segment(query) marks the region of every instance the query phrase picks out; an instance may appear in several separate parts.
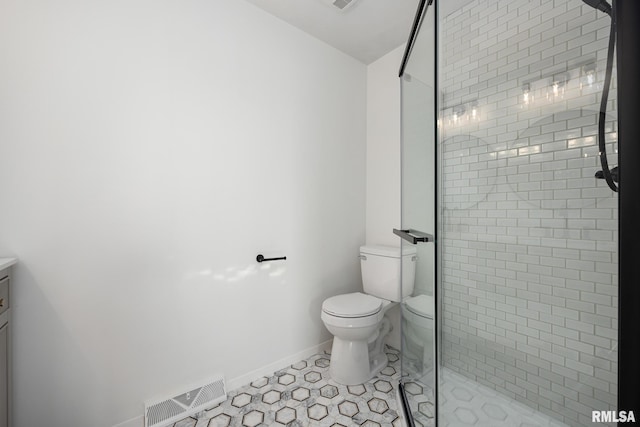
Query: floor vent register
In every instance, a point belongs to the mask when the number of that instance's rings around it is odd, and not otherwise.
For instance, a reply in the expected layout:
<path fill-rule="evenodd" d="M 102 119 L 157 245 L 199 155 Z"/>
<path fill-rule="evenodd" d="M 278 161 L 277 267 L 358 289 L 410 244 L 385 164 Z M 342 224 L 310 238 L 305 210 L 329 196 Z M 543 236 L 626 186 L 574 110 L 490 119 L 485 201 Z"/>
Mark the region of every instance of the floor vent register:
<path fill-rule="evenodd" d="M 225 384 L 223 376 L 217 376 L 200 385 L 193 385 L 183 388 L 181 393 L 173 395 L 172 397 L 150 400 L 145 402 L 145 427 L 166 427 L 182 419 L 196 414 L 212 407 L 221 402 L 225 401 L 227 397 Z"/>

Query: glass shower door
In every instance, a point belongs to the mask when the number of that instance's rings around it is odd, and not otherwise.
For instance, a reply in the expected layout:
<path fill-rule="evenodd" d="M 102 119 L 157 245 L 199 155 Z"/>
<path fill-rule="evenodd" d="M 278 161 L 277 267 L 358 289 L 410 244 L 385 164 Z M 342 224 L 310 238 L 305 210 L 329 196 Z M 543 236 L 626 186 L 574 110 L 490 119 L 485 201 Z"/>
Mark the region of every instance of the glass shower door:
<path fill-rule="evenodd" d="M 401 74 L 402 102 L 402 229 L 415 231 L 404 236 L 416 252 L 414 293 L 402 303 L 402 370 L 401 391 L 411 426 L 512 425 L 581 426 L 592 424 L 592 414 L 617 410 L 618 390 L 618 196 L 601 179 L 600 153 L 607 153 L 611 168 L 617 164 L 618 138 L 616 69 L 607 61 L 611 16 L 579 0 L 463 0 L 454 2 L 434 2 L 423 10 L 418 35 L 412 36 Z M 614 76 L 604 114 L 601 104 L 609 72 Z M 415 237 L 434 235 L 432 242 L 419 243 Z"/>
<path fill-rule="evenodd" d="M 437 286 L 441 304 L 441 330 L 438 392 L 440 425 L 528 425 L 579 426 L 592 425 L 592 411 L 615 411 L 617 398 L 618 320 L 617 258 L 618 198 L 605 182 L 596 178 L 601 169 L 599 141 L 604 142 L 611 167 L 617 165 L 617 86 L 614 78 L 604 122 L 599 123 L 607 63 L 611 17 L 579 0 L 469 0 L 463 7 L 446 9 L 443 1 L 438 18 L 438 85 L 440 122 L 438 144 L 438 209 L 439 273 Z M 605 133 L 599 135 L 600 123 Z"/>
<path fill-rule="evenodd" d="M 404 299 L 402 306 L 402 375 L 401 388 L 407 409 L 412 415 L 414 426 L 435 426 L 437 366 L 435 359 L 436 346 L 435 295 L 435 187 L 435 107 L 434 76 L 434 11 L 432 7 L 427 7 L 407 63 L 403 70 L 401 79 L 402 115 L 402 230 L 395 230 L 402 238 L 403 253 L 412 253 L 411 262 L 403 266 L 403 275 L 415 274 L 414 290 L 411 296 Z"/>

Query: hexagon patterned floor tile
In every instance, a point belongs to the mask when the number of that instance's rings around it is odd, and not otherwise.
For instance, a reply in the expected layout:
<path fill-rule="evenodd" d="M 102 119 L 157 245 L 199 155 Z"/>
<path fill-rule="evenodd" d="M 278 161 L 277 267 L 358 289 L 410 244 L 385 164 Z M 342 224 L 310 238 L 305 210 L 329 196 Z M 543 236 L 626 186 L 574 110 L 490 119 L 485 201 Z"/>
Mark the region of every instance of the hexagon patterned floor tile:
<path fill-rule="evenodd" d="M 319 421 L 323 419 L 328 416 L 328 410 L 326 406 L 319 404 L 315 404 L 307 408 L 308 417 L 312 420 Z"/>
<path fill-rule="evenodd" d="M 231 405 L 239 408 L 243 407 L 247 405 L 251 402 L 251 395 L 250 395 L 246 393 L 241 393 L 237 395 L 232 399 Z"/>
<path fill-rule="evenodd" d="M 309 398 L 310 396 L 310 390 L 304 387 L 298 387 L 291 393 L 291 397 L 296 400 L 299 401 L 303 401 Z"/>
<path fill-rule="evenodd" d="M 366 391 L 366 389 L 364 385 L 355 385 L 353 386 L 347 386 L 347 389 L 350 394 L 357 396 L 362 396 Z"/>
<path fill-rule="evenodd" d="M 274 390 L 270 390 L 262 395 L 262 401 L 265 403 L 269 404 L 273 404 L 280 400 L 281 396 L 281 392 Z"/>
<path fill-rule="evenodd" d="M 288 374 L 284 374 L 278 378 L 278 383 L 284 385 L 288 385 L 293 383 L 296 381 L 296 377 L 294 375 Z"/>
<path fill-rule="evenodd" d="M 339 413 L 350 418 L 356 415 L 359 411 L 358 406 L 356 403 L 346 400 L 344 401 L 338 405 Z"/>
<path fill-rule="evenodd" d="M 205 412 L 202 418 L 187 418 L 175 423 L 172 427 L 354 427 L 401 427 L 402 422 L 397 405 L 395 391 L 401 373 L 399 351 L 388 347 L 389 365 L 370 381 L 360 385 L 346 386 L 335 383 L 330 377 L 328 364 L 329 354 L 318 354 L 276 372 L 272 376 L 259 378 L 247 385 L 229 393 L 226 401 Z M 556 427 L 567 426 L 446 368 L 440 374 L 440 426 L 452 427 L 473 426 L 508 427 L 533 426 Z M 426 377 L 405 382 L 406 395 L 414 417 L 414 425 L 418 427 L 433 427 L 435 411 L 433 404 L 433 392 Z"/>
<path fill-rule="evenodd" d="M 398 427 L 402 425 L 396 400 L 396 388 L 400 375 L 400 359 L 398 350 L 387 347 L 386 352 L 390 361 L 388 366 L 366 384 L 347 386 L 332 381 L 329 372 L 330 353 L 318 354 L 276 372 L 272 376 L 257 378 L 249 384 L 229 393 L 226 401 L 205 412 L 203 418 L 187 418 L 176 423 L 172 427 L 268 427 L 272 426 L 307 427 L 351 427 L 355 426 L 370 427 Z"/>
<path fill-rule="evenodd" d="M 254 410 L 244 415 L 242 421 L 242 425 L 248 427 L 256 427 L 264 421 L 264 413 Z"/>
<path fill-rule="evenodd" d="M 322 377 L 322 376 L 319 372 L 315 371 L 310 371 L 304 375 L 304 379 L 308 382 L 313 383 L 319 382 Z"/>
<path fill-rule="evenodd" d="M 384 400 L 377 398 L 373 398 L 367 402 L 368 406 L 372 412 L 379 413 L 377 414 L 382 414 L 386 412 L 389 408 L 387 402 Z"/>
<path fill-rule="evenodd" d="M 285 425 L 293 421 L 297 418 L 296 410 L 292 408 L 288 407 L 283 408 L 278 410 L 275 416 L 275 421 L 281 424 Z"/>
<path fill-rule="evenodd" d="M 209 422 L 208 427 L 227 427 L 230 425 L 231 421 L 231 417 L 229 415 L 222 413 L 224 414 L 219 414 L 213 417 Z"/>
<path fill-rule="evenodd" d="M 383 380 L 379 380 L 374 383 L 374 385 L 375 389 L 382 392 L 389 392 L 393 390 L 393 386 L 387 381 Z"/>
<path fill-rule="evenodd" d="M 332 385 L 327 384 L 320 389 L 320 393 L 323 397 L 331 399 L 339 395 L 339 392 L 337 387 Z"/>

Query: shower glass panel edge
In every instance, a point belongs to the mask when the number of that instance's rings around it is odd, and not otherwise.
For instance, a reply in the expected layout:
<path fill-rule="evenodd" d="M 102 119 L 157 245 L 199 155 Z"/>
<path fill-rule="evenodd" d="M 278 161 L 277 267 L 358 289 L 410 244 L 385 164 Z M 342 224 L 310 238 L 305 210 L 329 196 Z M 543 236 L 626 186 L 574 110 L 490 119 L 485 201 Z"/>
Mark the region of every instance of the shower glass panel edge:
<path fill-rule="evenodd" d="M 435 237 L 435 187 L 435 127 L 437 109 L 435 103 L 435 25 L 436 3 L 423 1 L 420 5 L 412 33 L 412 38 L 408 44 L 400 75 L 401 98 L 402 188 L 401 228 L 416 230 Z M 402 318 L 401 334 L 402 340 L 402 353 L 400 390 L 408 426 L 436 426 L 437 392 L 436 330 L 437 331 L 435 275 L 436 242 L 432 238 L 429 242 L 411 243 L 402 240 L 402 250 L 416 251 L 416 256 L 410 265 L 403 265 L 403 278 L 415 269 L 414 292 L 401 303 Z"/>

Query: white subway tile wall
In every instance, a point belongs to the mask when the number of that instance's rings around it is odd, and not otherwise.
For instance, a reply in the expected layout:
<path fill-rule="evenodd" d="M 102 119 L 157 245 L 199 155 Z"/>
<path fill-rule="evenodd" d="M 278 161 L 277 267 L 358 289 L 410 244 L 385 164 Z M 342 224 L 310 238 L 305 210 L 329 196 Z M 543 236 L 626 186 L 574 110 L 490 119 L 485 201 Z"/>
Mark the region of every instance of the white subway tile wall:
<path fill-rule="evenodd" d="M 593 177 L 598 169 L 597 118 L 605 71 L 610 19 L 578 0 L 476 0 L 440 21 L 441 60 L 439 77 L 442 99 L 440 148 L 442 227 L 443 357 L 445 366 L 572 426 L 591 424 L 591 410 L 611 410 L 616 408 L 617 363 L 617 197 L 604 182 Z M 616 79 L 609 97 L 606 135 L 610 164 L 617 165 Z"/>

